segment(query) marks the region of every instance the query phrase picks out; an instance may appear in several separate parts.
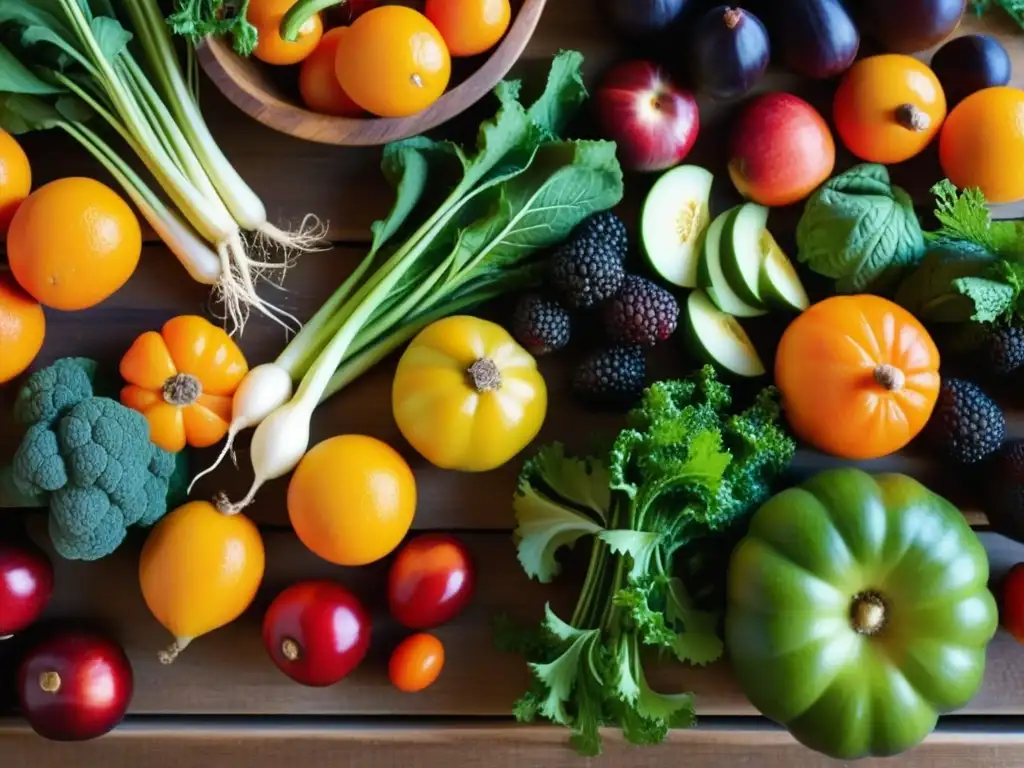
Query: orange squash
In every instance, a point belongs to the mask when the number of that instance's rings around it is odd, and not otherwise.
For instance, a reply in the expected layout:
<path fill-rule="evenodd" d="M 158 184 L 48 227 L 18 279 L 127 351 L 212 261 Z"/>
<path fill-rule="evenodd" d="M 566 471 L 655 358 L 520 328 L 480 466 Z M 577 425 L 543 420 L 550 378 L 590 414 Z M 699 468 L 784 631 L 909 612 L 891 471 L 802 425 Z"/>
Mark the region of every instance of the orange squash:
<path fill-rule="evenodd" d="M 139 336 L 121 360 L 119 373 L 129 383 L 120 391 L 121 404 L 141 412 L 149 423 L 151 441 L 171 453 L 182 451 L 186 445 L 198 448 L 214 445 L 226 435 L 231 419 L 233 393 L 249 370 L 242 353 L 226 332 L 201 317 L 188 315 L 171 318 L 159 333 L 151 331 Z"/>
<path fill-rule="evenodd" d="M 776 354 L 775 381 L 781 392 L 786 416 L 797 437 L 822 451 L 842 458 L 862 460 L 877 458 L 900 450 L 924 428 L 935 406 L 940 385 L 938 349 L 924 327 L 907 310 L 881 297 L 866 295 L 831 297 L 809 308 L 787 327 Z"/>

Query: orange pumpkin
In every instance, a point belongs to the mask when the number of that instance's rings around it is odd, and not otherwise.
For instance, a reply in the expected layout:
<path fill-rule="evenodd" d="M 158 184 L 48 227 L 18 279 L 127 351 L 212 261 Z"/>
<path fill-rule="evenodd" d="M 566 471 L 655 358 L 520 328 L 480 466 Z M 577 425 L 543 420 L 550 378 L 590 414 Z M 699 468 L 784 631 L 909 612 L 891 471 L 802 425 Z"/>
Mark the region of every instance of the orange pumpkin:
<path fill-rule="evenodd" d="M 947 104 L 943 89 L 937 77 L 929 67 L 913 57 L 899 54 L 883 54 L 862 59 L 848 70 L 835 94 L 833 112 L 836 129 L 844 145 L 855 155 L 865 161 L 886 164 L 893 164 L 905 161 L 921 152 L 937 135 L 946 117 Z"/>
<path fill-rule="evenodd" d="M 877 458 L 900 450 L 924 428 L 935 406 L 940 385 L 938 349 L 924 327 L 907 310 L 881 297 L 866 295 L 832 297 L 813 306 L 796 318 L 784 333 L 777 350 L 775 376 L 789 424 L 798 438 L 825 452 L 842 458 L 862 460 Z"/>
<path fill-rule="evenodd" d="M 121 360 L 119 373 L 128 383 L 119 394 L 122 404 L 141 412 L 149 423 L 151 441 L 169 452 L 180 452 L 187 445 L 198 448 L 208 447 L 220 441 L 226 434 L 231 420 L 232 395 L 249 370 L 243 354 L 226 332 L 201 317 L 188 315 L 171 318 L 159 333 L 151 331 L 139 336 Z"/>

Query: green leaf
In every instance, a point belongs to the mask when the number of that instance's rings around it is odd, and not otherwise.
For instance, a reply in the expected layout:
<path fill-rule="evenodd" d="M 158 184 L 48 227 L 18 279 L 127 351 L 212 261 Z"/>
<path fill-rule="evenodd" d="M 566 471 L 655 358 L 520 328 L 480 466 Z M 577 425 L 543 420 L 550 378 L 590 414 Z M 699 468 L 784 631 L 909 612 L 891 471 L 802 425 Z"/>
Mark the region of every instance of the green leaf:
<path fill-rule="evenodd" d="M 955 289 L 954 281 L 960 277 L 983 277 L 996 260 L 995 256 L 985 248 L 965 242 L 938 245 L 930 251 L 920 265 L 903 280 L 895 295 L 894 300 L 920 319 L 932 322 L 961 322 L 969 320 L 974 313 L 974 303 Z"/>
<path fill-rule="evenodd" d="M 604 522 L 611 504 L 611 496 L 608 471 L 602 462 L 593 458 L 579 458 L 566 455 L 564 445 L 557 442 L 542 447 L 527 463 L 522 472 L 539 480 L 559 497 L 577 506 L 585 508 Z"/>
<path fill-rule="evenodd" d="M 227 3 L 223 0 L 176 0 L 174 12 L 167 17 L 167 23 L 176 34 L 186 37 L 194 43 L 198 43 L 207 35 L 231 37 L 235 52 L 244 57 L 250 56 L 258 43 L 258 30 L 248 21 L 247 16 L 250 0 L 243 0 Z"/>
<path fill-rule="evenodd" d="M 22 64 L 9 49 L 0 42 L 0 93 L 43 95 L 61 93 L 64 89 L 43 80 Z"/>
<path fill-rule="evenodd" d="M 563 641 L 575 640 L 584 635 L 588 636 L 593 634 L 594 630 L 581 630 L 576 628 L 565 622 L 556 615 L 550 605 L 551 604 L 545 604 L 545 616 L 543 622 L 544 629 L 557 639 Z"/>
<path fill-rule="evenodd" d="M 571 699 L 580 674 L 581 664 L 589 647 L 599 636 L 599 630 L 589 630 L 580 633 L 568 646 L 564 652 L 552 662 L 544 664 L 533 663 L 529 665 L 537 679 L 547 687 L 547 693 L 538 707 L 540 714 L 553 722 L 563 725 L 571 725 L 571 720 L 565 706 Z"/>
<path fill-rule="evenodd" d="M 105 16 L 100 16 L 92 19 L 91 26 L 94 39 L 102 54 L 109 62 L 114 63 L 122 53 L 126 51 L 128 45 L 133 38 L 132 34 L 125 29 L 116 19 Z"/>
<path fill-rule="evenodd" d="M 50 104 L 36 97 L 22 94 L 0 94 L 0 127 L 12 134 L 17 135 L 39 130 L 45 130 L 58 126 L 64 120 L 59 112 Z"/>
<path fill-rule="evenodd" d="M 953 284 L 956 290 L 973 301 L 974 305 L 974 313 L 970 319 L 982 323 L 991 323 L 1003 318 L 1015 308 L 1019 292 L 1010 285 L 1000 281 L 979 277 L 966 277 L 955 280 Z"/>
<path fill-rule="evenodd" d="M 724 645 L 718 634 L 718 616 L 713 613 L 695 609 L 681 579 L 672 578 L 667 581 L 665 616 L 667 621 L 677 626 L 678 630 L 672 644 L 672 649 L 678 661 L 701 665 L 706 665 L 723 657 Z"/>
<path fill-rule="evenodd" d="M 384 219 L 376 221 L 371 225 L 372 239 L 371 253 L 375 253 L 392 238 L 405 223 L 424 195 L 430 175 L 430 157 L 439 145 L 422 136 L 387 145 L 384 150 L 381 167 L 385 177 L 395 189 L 395 198 L 390 212 Z"/>
<path fill-rule="evenodd" d="M 583 79 L 582 72 L 583 57 L 578 51 L 562 51 L 555 56 L 549 74 L 545 90 L 528 111 L 531 122 L 540 129 L 543 135 L 549 137 L 559 137 L 563 135 L 568 124 L 588 95 Z"/>
<path fill-rule="evenodd" d="M 651 561 L 662 539 L 662 534 L 643 531 L 627 530 L 605 530 L 598 533 L 598 538 L 605 542 L 614 553 L 631 557 L 631 566 L 627 576 L 629 580 L 635 582 L 647 576 L 651 567 Z"/>

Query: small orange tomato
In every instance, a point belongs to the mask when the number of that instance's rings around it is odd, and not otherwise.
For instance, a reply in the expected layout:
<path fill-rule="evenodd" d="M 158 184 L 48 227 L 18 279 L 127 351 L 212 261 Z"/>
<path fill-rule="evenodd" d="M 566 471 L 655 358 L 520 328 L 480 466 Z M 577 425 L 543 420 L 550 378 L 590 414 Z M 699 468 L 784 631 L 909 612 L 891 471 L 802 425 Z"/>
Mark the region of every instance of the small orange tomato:
<path fill-rule="evenodd" d="M 405 117 L 419 112 L 434 103 L 445 91 L 451 74 L 451 58 L 446 44 L 435 26 L 421 13 L 403 6 L 386 5 L 372 9 L 358 18 L 349 28 L 344 45 L 339 46 L 336 62 L 336 76 L 344 91 L 360 106 L 374 115 L 392 118 Z"/>
<path fill-rule="evenodd" d="M 834 121 L 841 140 L 852 153 L 865 161 L 886 164 L 902 162 L 920 153 L 937 135 L 946 117 L 947 103 L 942 87 L 933 71 L 925 64 L 911 56 L 896 54 L 883 54 L 862 59 L 847 71 L 835 95 L 833 108 Z"/>
<path fill-rule="evenodd" d="M 313 14 L 301 28 L 295 41 L 286 41 L 281 37 L 280 26 L 283 18 L 297 0 L 251 0 L 247 13 L 248 20 L 258 31 L 258 41 L 253 54 L 259 60 L 272 65 L 290 65 L 299 63 L 308 57 L 317 47 L 323 35 L 323 23 L 320 14 Z"/>
<path fill-rule="evenodd" d="M 787 419 L 796 436 L 822 451 L 847 459 L 865 460 L 881 457 L 901 449 L 924 428 L 935 406 L 940 385 L 938 348 L 920 322 L 902 307 L 875 295 L 835 296 L 810 307 L 788 326 L 778 346 L 774 377 L 781 394 Z"/>
<path fill-rule="evenodd" d="M 349 117 L 356 117 L 363 114 L 363 109 L 345 93 L 337 79 L 335 72 L 335 63 L 338 49 L 343 37 L 348 31 L 347 27 L 338 27 L 327 31 L 314 52 L 302 62 L 299 75 L 299 90 L 305 105 L 314 111 L 324 114 Z"/>
<path fill-rule="evenodd" d="M 497 44 L 508 29 L 511 17 L 510 0 L 427 0 L 424 11 L 425 15 L 439 30 L 453 57 L 466 57 L 481 54 Z"/>
<path fill-rule="evenodd" d="M 129 383 L 120 392 L 121 403 L 142 413 L 149 423 L 151 440 L 160 447 L 172 453 L 181 451 L 187 445 L 200 448 L 218 443 L 226 434 L 231 420 L 232 395 L 248 371 L 247 361 L 226 332 L 199 316 L 179 316 L 168 321 L 159 332 L 147 332 L 138 337 L 120 361 L 120 374 Z"/>
<path fill-rule="evenodd" d="M 434 636 L 426 633 L 420 633 L 408 637 L 397 646 L 389 661 L 389 674 L 392 684 L 402 692 L 417 692 L 425 689 L 436 681 L 442 670 L 445 659 L 444 645 Z"/>

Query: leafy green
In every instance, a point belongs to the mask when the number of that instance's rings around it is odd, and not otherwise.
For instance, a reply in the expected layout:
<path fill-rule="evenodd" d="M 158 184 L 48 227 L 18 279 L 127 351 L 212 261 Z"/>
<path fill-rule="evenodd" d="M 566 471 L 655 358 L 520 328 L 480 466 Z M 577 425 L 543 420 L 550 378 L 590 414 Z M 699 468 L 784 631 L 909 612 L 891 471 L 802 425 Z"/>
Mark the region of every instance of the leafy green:
<path fill-rule="evenodd" d="M 543 447 L 524 464 L 514 502 L 518 556 L 528 576 L 547 583 L 559 573 L 556 551 L 589 535 L 593 544 L 586 579 L 570 620 L 564 621 L 548 606 L 540 629 L 523 631 L 503 617 L 494 630 L 502 647 L 525 654 L 533 674 L 533 686 L 515 705 L 514 714 L 523 723 L 543 718 L 572 729 L 572 743 L 583 755 L 600 752 L 599 726 L 615 723 L 632 744 L 661 742 L 669 728 L 691 726 L 695 718 L 692 694 L 654 692 L 643 673 L 640 648 L 646 646 L 695 664 L 708 664 L 722 655 L 717 612 L 699 609 L 679 571 L 724 573 L 726 554 L 716 550 L 714 565 L 679 562 L 692 556 L 681 554 L 736 528 L 771 492 L 773 483 L 791 462 L 796 445 L 782 429 L 777 390 L 766 387 L 748 409 L 733 413 L 730 387 L 718 381 L 714 368 L 708 365 L 686 380 L 658 382 L 647 389 L 604 459 L 568 457 L 560 443 Z"/>
<path fill-rule="evenodd" d="M 939 230 L 925 234 L 931 245 L 928 255 L 918 268 L 905 277 L 896 294 L 896 301 L 923 319 L 939 322 L 1024 323 L 1024 221 L 993 221 L 982 192 L 977 187 L 960 191 L 947 179 L 931 188 L 936 200 L 935 215 L 940 224 Z"/>
<path fill-rule="evenodd" d="M 880 280 L 892 269 L 916 263 L 924 252 L 924 237 L 910 197 L 903 189 L 891 184 L 887 168 L 874 164 L 860 164 L 829 180 L 810 197 L 797 227 L 798 258 L 818 274 L 835 279 L 839 293 L 860 292 Z"/>
<path fill-rule="evenodd" d="M 258 30 L 246 19 L 250 0 L 175 0 L 175 10 L 167 18 L 167 22 L 174 33 L 190 39 L 195 44 L 208 35 L 217 36 L 231 36 L 234 51 L 242 56 L 250 56 L 258 43 Z"/>
<path fill-rule="evenodd" d="M 1024 30 L 1024 0 L 971 0 L 976 13 L 980 15 L 988 11 L 994 7 L 999 7 L 1009 15 Z"/>

